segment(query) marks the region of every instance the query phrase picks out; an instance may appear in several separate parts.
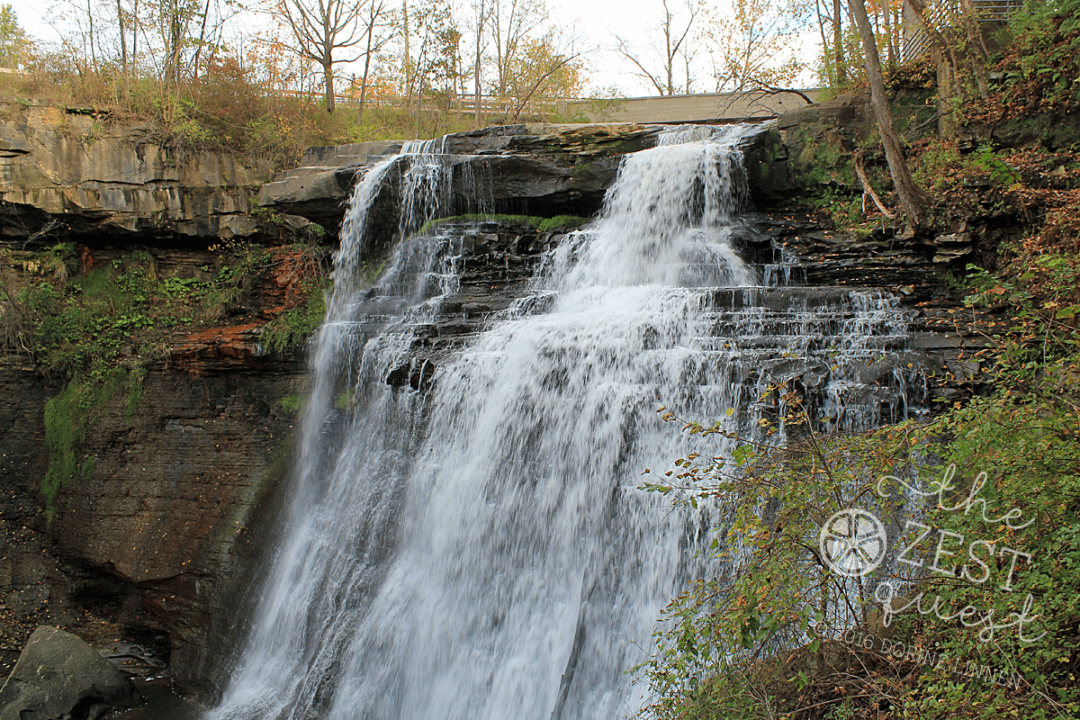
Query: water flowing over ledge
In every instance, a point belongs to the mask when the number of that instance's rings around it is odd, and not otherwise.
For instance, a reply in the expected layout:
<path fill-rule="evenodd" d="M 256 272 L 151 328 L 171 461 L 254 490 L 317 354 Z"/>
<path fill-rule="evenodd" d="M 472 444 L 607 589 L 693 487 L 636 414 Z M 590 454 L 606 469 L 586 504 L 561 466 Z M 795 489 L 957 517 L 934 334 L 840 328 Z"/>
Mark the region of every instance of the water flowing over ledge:
<path fill-rule="evenodd" d="M 625 671 L 643 658 L 660 607 L 703 567 L 694 557 L 712 523 L 704 514 L 673 512 L 664 499 L 635 490 L 642 469 L 662 466 L 686 451 L 684 438 L 654 412 L 659 399 L 685 416 L 713 422 L 737 407 L 730 429 L 752 433 L 758 419 L 777 410 L 762 393 L 777 379 L 797 380 L 818 421 L 853 430 L 921 411 L 922 392 L 901 362 L 910 336 L 904 312 L 890 293 L 781 286 L 799 273 L 762 269 L 744 261 L 737 246 L 747 196 L 737 144 L 746 128 L 686 128 L 662 137 L 660 146 L 625 157 L 599 219 L 549 253 L 524 297 L 414 389 L 386 382 L 456 288 L 464 238 L 454 225 L 416 234 L 446 199 L 448 161 L 431 146 L 406 146 L 401 155 L 376 165 L 357 186 L 343 229 L 332 301 L 314 353 L 312 395 L 306 407 L 288 510 L 249 639 L 214 718 L 524 718 L 607 719 L 631 714 L 643 700 Z M 360 282 L 368 212 L 390 167 L 402 169 L 403 187 L 394 254 L 373 289 Z"/>

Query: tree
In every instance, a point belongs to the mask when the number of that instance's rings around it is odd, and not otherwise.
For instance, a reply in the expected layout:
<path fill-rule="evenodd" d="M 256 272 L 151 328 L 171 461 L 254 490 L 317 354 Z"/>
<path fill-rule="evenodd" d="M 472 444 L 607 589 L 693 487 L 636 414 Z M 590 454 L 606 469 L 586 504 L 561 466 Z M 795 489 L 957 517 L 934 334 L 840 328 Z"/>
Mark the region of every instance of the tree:
<path fill-rule="evenodd" d="M 690 92 L 692 83 L 689 68 L 693 55 L 689 48 L 692 38 L 691 33 L 695 28 L 695 21 L 703 9 L 692 0 L 686 0 L 687 18 L 683 19 L 669 8 L 667 0 L 662 0 L 663 15 L 658 31 L 659 37 L 651 45 L 652 52 L 660 57 L 660 69 L 650 69 L 651 62 L 640 53 L 633 50 L 625 40 L 616 36 L 618 52 L 638 68 L 638 74 L 649 81 L 660 95 L 671 95 Z M 685 84 L 680 87 L 674 80 L 676 69 L 680 63 L 685 67 Z"/>
<path fill-rule="evenodd" d="M 362 121 L 372 62 L 375 56 L 393 39 L 396 29 L 392 14 L 386 4 L 386 0 L 369 0 L 362 18 L 363 29 L 362 33 L 365 39 L 364 62 L 360 91 L 358 111 L 356 121 L 358 125 Z"/>
<path fill-rule="evenodd" d="M 886 50 L 887 66 L 894 69 L 898 64 L 898 53 L 897 48 L 898 42 L 898 38 L 893 28 L 897 25 L 894 20 L 891 0 L 880 0 L 881 6 L 882 26 L 886 43 Z"/>
<path fill-rule="evenodd" d="M 190 47 L 190 28 L 193 21 L 198 16 L 202 5 L 194 0 L 157 0 L 156 4 L 158 28 L 158 35 L 162 42 L 162 55 L 163 59 L 162 76 L 167 82 L 178 85 L 182 72 L 185 51 Z"/>
<path fill-rule="evenodd" d="M 470 7 L 471 11 L 470 28 L 473 34 L 473 63 L 472 68 L 474 104 L 474 119 L 478 124 L 480 120 L 482 109 L 482 85 L 484 53 L 487 47 L 486 30 L 492 11 L 492 0 L 471 0 Z"/>
<path fill-rule="evenodd" d="M 24 31 L 20 26 L 15 12 L 10 4 L 0 5 L 0 66 L 10 68 L 17 68 L 25 59 L 30 49 L 31 44 Z"/>
<path fill-rule="evenodd" d="M 924 200 L 922 191 L 915 185 L 907 165 L 889 107 L 875 36 L 866 11 L 864 0 L 850 0 L 849 5 L 858 28 L 864 53 L 864 62 L 871 93 L 871 106 L 877 121 L 890 171 L 903 213 L 914 226 L 921 225 Z"/>
<path fill-rule="evenodd" d="M 547 9 L 542 0 L 490 0 L 490 11 L 488 17 L 488 28 L 495 51 L 494 59 L 496 75 L 495 94 L 500 97 L 506 97 L 507 90 L 512 80 L 512 68 L 518 57 L 526 38 L 539 29 L 548 18 Z"/>
<path fill-rule="evenodd" d="M 525 38 L 520 50 L 511 66 L 511 80 L 505 94 L 511 103 L 512 116 L 515 121 L 529 104 L 541 100 L 551 100 L 579 96 L 583 85 L 583 69 L 580 62 L 580 53 L 573 51 L 571 42 L 570 49 L 563 49 L 564 44 L 556 31 L 552 30 L 539 38 Z"/>
<path fill-rule="evenodd" d="M 378 0 L 355 3 L 350 0 L 280 0 L 279 7 L 292 32 L 296 44 L 294 49 L 300 56 L 316 63 L 322 69 L 326 111 L 331 113 L 335 110 L 334 69 L 337 64 L 357 61 L 363 53 L 350 57 L 341 57 L 340 52 L 355 47 L 365 36 L 358 31 L 358 18 L 367 5 Z"/>
<path fill-rule="evenodd" d="M 403 61 L 403 88 L 407 108 L 415 102 L 415 114 L 418 133 L 423 101 L 424 96 L 442 95 L 448 98 L 456 93 L 460 76 L 460 61 L 459 50 L 461 37 L 448 2 L 426 2 L 403 7 L 402 37 L 404 54 Z"/>
<path fill-rule="evenodd" d="M 702 28 L 702 35 L 712 57 L 714 78 L 717 90 L 743 91 L 760 87 L 776 87 L 790 85 L 807 64 L 796 56 L 795 43 L 798 33 L 791 15 L 772 0 L 734 0 L 730 6 L 730 15 L 723 17 L 710 15 Z"/>
<path fill-rule="evenodd" d="M 838 84 L 843 84 L 847 80 L 843 38 L 843 18 L 841 6 L 841 0 L 832 0 L 832 7 L 833 11 L 831 19 L 833 34 L 833 49 L 836 79 Z"/>

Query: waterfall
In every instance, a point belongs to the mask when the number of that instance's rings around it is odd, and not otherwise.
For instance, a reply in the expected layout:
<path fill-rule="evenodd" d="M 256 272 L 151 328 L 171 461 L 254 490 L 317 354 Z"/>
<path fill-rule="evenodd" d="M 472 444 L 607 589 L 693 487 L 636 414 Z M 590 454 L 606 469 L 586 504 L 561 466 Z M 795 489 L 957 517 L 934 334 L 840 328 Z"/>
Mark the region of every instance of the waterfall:
<path fill-rule="evenodd" d="M 660 609 L 702 565 L 692 550 L 702 547 L 711 522 L 703 513 L 675 512 L 664 498 L 636 490 L 643 469 L 660 467 L 696 448 L 655 412 L 660 401 L 689 419 L 717 421 L 748 434 L 772 408 L 760 395 L 772 380 L 800 382 L 818 420 L 848 430 L 910 413 L 909 377 L 881 359 L 903 354 L 908 333 L 904 314 L 889 293 L 763 286 L 762 270 L 743 262 L 737 249 L 746 194 L 738 142 L 749 128 L 688 128 L 666 135 L 658 147 L 626 156 L 598 221 L 563 241 L 546 259 L 530 292 L 436 370 L 430 388 L 391 387 L 387 374 L 408 361 L 418 328 L 438 315 L 443 298 L 455 292 L 462 239 L 451 227 L 410 235 L 437 211 L 448 180 L 441 156 L 419 147 L 369 170 L 354 193 L 336 262 L 334 294 L 314 352 L 313 390 L 303 413 L 299 455 L 281 536 L 246 646 L 212 719 L 608 719 L 628 716 L 641 706 L 643 690 L 624 672 L 644 658 Z M 400 240 L 377 285 L 365 290 L 359 256 L 369 209 L 389 168 L 404 165 Z"/>

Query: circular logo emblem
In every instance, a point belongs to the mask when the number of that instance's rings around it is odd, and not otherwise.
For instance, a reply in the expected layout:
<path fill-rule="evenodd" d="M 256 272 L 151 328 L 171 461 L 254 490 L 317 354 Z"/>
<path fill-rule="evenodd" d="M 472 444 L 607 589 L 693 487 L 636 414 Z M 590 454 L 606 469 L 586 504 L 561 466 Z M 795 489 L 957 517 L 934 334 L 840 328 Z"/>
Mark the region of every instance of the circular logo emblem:
<path fill-rule="evenodd" d="M 871 513 L 858 509 L 845 509 L 836 513 L 829 518 L 821 529 L 819 537 L 819 548 L 826 563 L 833 572 L 846 577 L 862 577 L 877 568 L 884 558 L 887 549 L 885 528 L 879 519 Z"/>

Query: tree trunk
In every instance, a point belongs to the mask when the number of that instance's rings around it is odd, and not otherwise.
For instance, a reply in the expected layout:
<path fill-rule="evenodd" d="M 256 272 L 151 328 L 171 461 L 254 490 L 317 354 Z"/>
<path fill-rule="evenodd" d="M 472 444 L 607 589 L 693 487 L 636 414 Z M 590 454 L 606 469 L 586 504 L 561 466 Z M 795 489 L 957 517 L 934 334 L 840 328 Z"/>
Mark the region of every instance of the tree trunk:
<path fill-rule="evenodd" d="M 356 120 L 356 124 L 360 125 L 363 117 L 367 86 L 369 77 L 370 64 L 372 51 L 372 40 L 374 28 L 374 21 L 373 19 L 367 30 L 368 35 L 366 45 L 365 60 L 360 90 L 358 111 Z"/>
<path fill-rule="evenodd" d="M 168 80 L 174 87 L 178 87 L 181 70 L 181 63 L 187 24 L 184 15 L 184 10 L 179 3 L 174 0 L 169 3 L 169 16 L 168 20 L 169 34 L 169 48 L 167 64 L 167 72 Z"/>
<path fill-rule="evenodd" d="M 133 3 L 132 22 L 132 39 L 131 64 L 133 69 L 137 69 L 137 50 L 139 30 L 139 9 L 138 0 Z"/>
<path fill-rule="evenodd" d="M 847 71 L 844 58 L 842 24 L 842 17 L 841 4 L 840 0 L 833 0 L 833 34 L 835 74 L 837 85 L 847 82 Z"/>
<path fill-rule="evenodd" d="M 210 5 L 211 0 L 207 0 L 204 8 L 200 31 L 199 39 L 196 47 L 196 51 L 194 59 L 194 74 L 197 79 L 200 69 L 200 63 L 202 50 L 204 45 Z"/>
<path fill-rule="evenodd" d="M 483 30 L 487 23 L 487 11 L 486 0 L 481 0 L 476 27 L 476 39 L 473 74 L 474 90 L 474 121 L 476 125 L 480 125 L 482 96 L 481 71 L 481 65 L 483 50 Z"/>
<path fill-rule="evenodd" d="M 123 74 L 127 75 L 128 67 L 128 60 L 126 34 L 126 25 L 124 13 L 121 0 L 116 0 L 116 4 L 118 24 L 120 38 L 121 54 L 121 65 Z"/>
<path fill-rule="evenodd" d="M 324 77 L 325 97 L 325 104 L 327 113 L 333 113 L 335 108 L 334 84 L 332 63 L 328 60 L 330 59 L 325 57 L 322 63 Z"/>
<path fill-rule="evenodd" d="M 95 45 L 95 38 L 94 27 L 91 3 L 87 0 L 87 14 L 89 33 L 88 35 L 91 61 L 92 65 L 95 70 L 97 69 L 97 65 Z"/>
<path fill-rule="evenodd" d="M 410 52 L 410 36 L 408 7 L 407 0 L 403 0 L 402 5 L 402 31 L 404 43 L 404 65 L 403 69 L 405 78 L 405 109 L 408 109 L 412 93 L 412 62 Z"/>
<path fill-rule="evenodd" d="M 987 68 L 989 62 L 988 53 L 981 34 L 976 25 L 977 21 L 976 12 L 971 0 L 961 0 L 961 19 L 968 42 L 968 55 L 972 70 L 981 98 L 985 101 L 989 99 L 989 74 Z"/>
<path fill-rule="evenodd" d="M 891 18 L 891 12 L 889 4 L 890 0 L 883 0 L 882 10 L 883 18 L 883 24 L 887 41 L 887 51 L 886 55 L 888 68 L 893 69 L 899 65 L 894 43 L 893 28 Z"/>
<path fill-rule="evenodd" d="M 923 195 L 913 181 L 901 148 L 897 132 L 889 109 L 876 42 L 863 0 L 849 0 L 849 6 L 855 18 L 864 52 L 865 65 L 871 93 L 871 105 L 878 123 L 887 160 L 903 213 L 915 227 L 922 223 Z"/>
<path fill-rule="evenodd" d="M 826 20 L 827 16 L 822 12 L 822 0 L 815 0 L 815 10 L 817 15 L 819 34 L 820 34 L 821 44 L 823 54 L 827 53 L 828 49 L 828 39 L 826 31 Z"/>
<path fill-rule="evenodd" d="M 666 94 L 670 96 L 674 95 L 673 78 L 673 55 L 671 47 L 672 41 L 671 37 L 672 29 L 672 15 L 664 2 L 665 15 L 664 34 L 665 38 L 666 58 L 666 76 L 667 80 L 666 87 Z"/>

